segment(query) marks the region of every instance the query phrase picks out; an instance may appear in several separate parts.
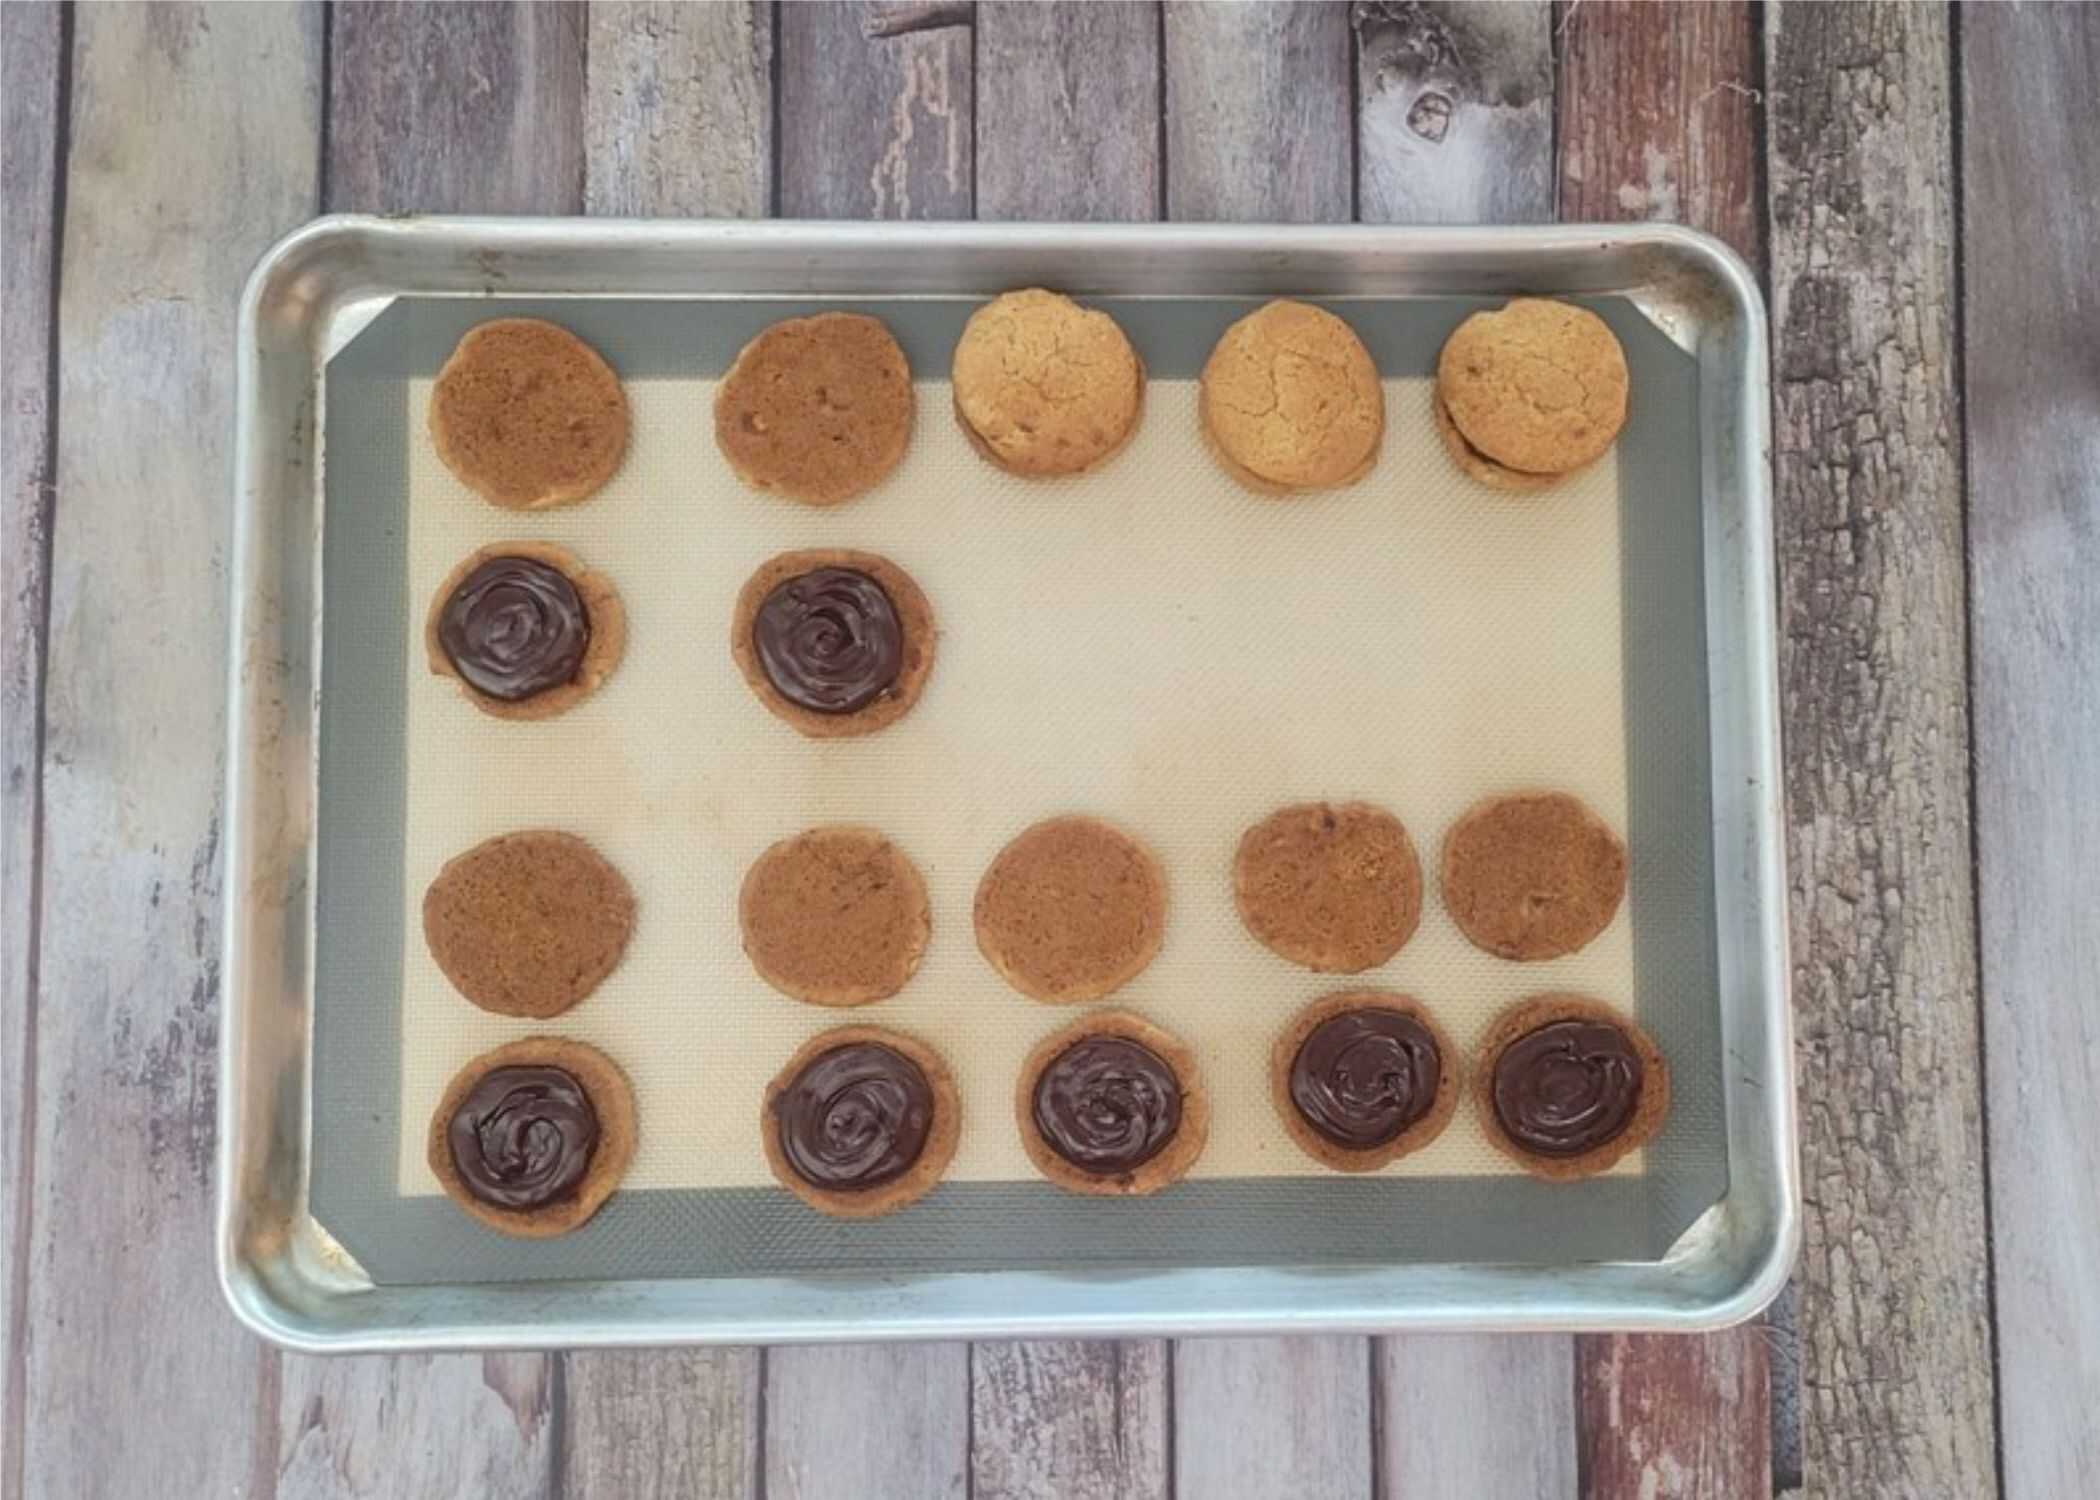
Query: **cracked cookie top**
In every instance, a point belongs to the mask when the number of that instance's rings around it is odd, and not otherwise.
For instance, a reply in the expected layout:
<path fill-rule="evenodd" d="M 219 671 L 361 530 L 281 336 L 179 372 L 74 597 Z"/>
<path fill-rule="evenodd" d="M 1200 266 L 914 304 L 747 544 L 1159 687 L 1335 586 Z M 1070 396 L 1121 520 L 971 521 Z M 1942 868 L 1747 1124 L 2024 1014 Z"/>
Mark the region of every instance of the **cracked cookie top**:
<path fill-rule="evenodd" d="M 1047 477 L 1078 473 L 1095 467 L 1121 448 L 1135 430 L 1142 402 L 1145 369 L 1122 330 L 1107 313 L 1083 307 L 1054 291 L 1028 289 L 1004 293 L 972 314 L 957 345 L 953 366 L 953 398 L 959 422 L 978 450 L 997 466 L 1022 477 Z"/>
<path fill-rule="evenodd" d="M 1296 301 L 1273 301 L 1230 326 L 1215 347 L 1202 374 L 1201 411 L 1206 434 L 1228 470 L 1247 485 L 1268 492 L 1324 489 L 1354 483 L 1375 463 L 1384 425 L 1384 400 L 1378 372 L 1366 348 L 1346 322 L 1326 310 Z"/>
<path fill-rule="evenodd" d="M 1626 418 L 1629 377 L 1622 349 L 1608 326 L 1591 311 L 1559 301 L 1523 298 L 1467 318 L 1444 345 L 1437 369 L 1437 394 L 1443 409 L 1468 447 L 1491 463 L 1527 474 L 1558 475 L 1582 467 L 1602 455 L 1614 442 Z"/>

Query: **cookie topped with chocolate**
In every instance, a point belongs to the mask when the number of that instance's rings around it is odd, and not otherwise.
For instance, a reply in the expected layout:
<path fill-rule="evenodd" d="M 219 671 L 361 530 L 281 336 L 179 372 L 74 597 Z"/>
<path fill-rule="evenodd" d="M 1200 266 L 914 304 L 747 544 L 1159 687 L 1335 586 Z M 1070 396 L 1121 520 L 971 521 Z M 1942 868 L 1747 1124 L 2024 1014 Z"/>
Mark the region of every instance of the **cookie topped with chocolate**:
<path fill-rule="evenodd" d="M 1201 1152 L 1207 1138 L 1208 1102 L 1191 1049 L 1171 1034 L 1127 1012 L 1105 1011 L 1091 1014 L 1038 1043 L 1023 1065 L 1016 1092 L 1016 1112 L 1024 1148 L 1039 1170 L 1060 1187 L 1092 1196 L 1138 1196 L 1154 1192 L 1183 1176 Z"/>
<path fill-rule="evenodd" d="M 424 630 L 430 672 L 456 680 L 464 696 L 480 710 L 495 717 L 518 720 L 543 719 L 565 712 L 601 686 L 619 664 L 626 638 L 624 609 L 610 581 L 562 547 L 543 542 L 513 541 L 480 547 L 455 567 L 436 591 Z"/>
<path fill-rule="evenodd" d="M 1271 1052 L 1271 1095 L 1281 1123 L 1299 1146 L 1317 1161 L 1341 1171 L 1369 1171 L 1427 1145 L 1441 1134 L 1457 1108 L 1459 1059 L 1442 1029 L 1424 1006 L 1412 997 L 1376 990 L 1353 990 L 1327 996 L 1302 1009 L 1278 1036 Z"/>
<path fill-rule="evenodd" d="M 931 606 L 915 582 L 897 565 L 875 554 L 842 549 L 817 549 L 780 554 L 754 572 L 741 590 L 732 621 L 731 652 L 748 684 L 768 709 L 807 737 L 830 738 L 870 734 L 900 719 L 917 701 L 933 665 L 936 631 Z"/>
<path fill-rule="evenodd" d="M 918 1039 L 882 1027 L 850 1026 L 826 1031 L 803 1046 L 766 1088 L 761 1118 L 762 1142 L 775 1179 L 813 1207 L 837 1217 L 873 1217 L 899 1209 L 931 1190 L 950 1161 L 959 1136 L 960 1104 L 953 1077 L 942 1058 Z"/>
<path fill-rule="evenodd" d="M 1670 1094 L 1669 1068 L 1657 1046 L 1632 1019 L 1588 997 L 1548 993 L 1518 1003 L 1496 1019 L 1479 1047 L 1475 1091 L 1480 1122 L 1489 1142 L 1539 1177 L 1561 1181 L 1601 1173 L 1654 1137 L 1667 1113 Z"/>

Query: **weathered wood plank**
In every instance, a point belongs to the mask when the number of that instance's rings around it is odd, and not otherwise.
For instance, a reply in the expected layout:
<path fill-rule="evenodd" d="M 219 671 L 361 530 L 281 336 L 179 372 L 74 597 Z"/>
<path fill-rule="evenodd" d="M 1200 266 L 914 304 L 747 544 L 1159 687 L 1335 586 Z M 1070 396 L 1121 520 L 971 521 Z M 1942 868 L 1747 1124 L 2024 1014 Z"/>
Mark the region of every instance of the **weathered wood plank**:
<path fill-rule="evenodd" d="M 1162 1500 L 1171 1493 L 1169 1450 L 1168 1345 L 1160 1340 L 983 1343 L 972 1347 L 972 1496 L 977 1500 Z"/>
<path fill-rule="evenodd" d="M 1775 446 L 1782 622 L 1781 656 L 1805 1210 L 1802 1298 L 1805 1472 L 1816 1491 L 1849 1496 L 1993 1494 L 1993 1417 L 1981 1144 L 1958 413 L 1955 405 L 1952 164 L 1948 14 L 1941 6 L 1784 4 L 1766 8 Z"/>
<path fill-rule="evenodd" d="M 959 1343 L 872 1346 L 819 1346 L 776 1349 L 767 1354 L 764 1495 L 770 1500 L 852 1500 L 872 1496 L 908 1496 L 934 1500 L 961 1500 L 969 1488 L 970 1394 L 969 1345 Z"/>
<path fill-rule="evenodd" d="M 44 821 L 39 990 L 35 1043 L 35 1171 L 28 1235 L 21 1492 L 24 1496 L 231 1495 L 265 1490 L 275 1465 L 274 1359 L 228 1317 L 210 1272 L 211 1169 L 216 1107 L 217 920 L 225 629 L 224 576 L 236 302 L 243 276 L 270 240 L 315 210 L 322 21 L 317 7 L 257 6 L 232 19 L 199 5 L 86 7 L 76 13 L 58 320 L 60 366 L 43 763 Z"/>
<path fill-rule="evenodd" d="M 987 0 L 976 8 L 976 213 L 983 219 L 1151 220 L 1160 214 L 1160 13 L 1157 3 L 1121 0 L 1073 4 L 1073 0 Z"/>
<path fill-rule="evenodd" d="M 578 3 L 470 3 L 438 0 L 424 5 L 344 4 L 333 9 L 327 191 L 328 207 L 378 212 L 574 213 L 583 201 L 583 126 L 584 8 Z"/>
<path fill-rule="evenodd" d="M 1703 1337 L 1599 1336 L 1579 1340 L 1577 1392 L 1585 1493 L 1601 1500 L 1638 1496 L 1646 1500 L 1699 1500 L 1712 1496 L 1764 1496 L 1771 1492 L 1769 1385 L 1762 1330 L 1754 1324 Z"/>
<path fill-rule="evenodd" d="M 1168 0 L 1163 19 L 1168 218 L 1187 220 L 1322 222 L 1351 220 L 1354 203 L 1351 124 L 1352 60 L 1348 9 L 1342 5 L 1264 1 L 1227 5 Z"/>
<path fill-rule="evenodd" d="M 2100 1434 L 2090 1408 L 2100 1385 L 2100 1150 L 2089 1121 L 2100 1086 L 2100 1030 L 2093 1021 L 2100 938 L 2089 900 L 2100 835 L 2100 435 L 2093 418 L 2100 405 L 2100 289 L 2093 258 L 2100 241 L 2100 10 L 2046 5 L 2010 11 L 1968 6 L 1961 22 L 1965 356 L 1978 849 L 2001 1450 L 2006 1493 L 2026 1497 L 2100 1493 Z"/>
<path fill-rule="evenodd" d="M 555 1493 L 548 1478 L 553 1426 L 559 1419 L 551 1386 L 554 1362 L 543 1355 L 479 1355 L 287 1360 L 284 1402 L 279 1420 L 275 1495 L 284 1500 L 366 1500 L 446 1500 L 465 1495 L 519 1497 Z"/>
<path fill-rule="evenodd" d="M 657 0 L 595 5 L 589 11 L 584 122 L 584 210 L 597 215 L 757 217 L 766 214 L 771 202 L 773 8 L 762 0 L 696 5 Z"/>
<path fill-rule="evenodd" d="M 1196 1500 L 1229 1496 L 1321 1496 L 1325 1500 L 1368 1500 L 1374 1491 L 1369 1340 L 1360 1336 L 1182 1340 L 1174 1346 L 1175 1493 Z"/>
<path fill-rule="evenodd" d="M 899 14 L 872 4 L 810 0 L 779 8 L 780 213 L 791 217 L 905 219 L 969 218 L 973 211 L 973 44 L 968 7 L 919 7 Z"/>
<path fill-rule="evenodd" d="M 1522 1496 L 1529 1500 L 1571 1500 L 1577 1493 L 1575 1373 L 1571 1341 L 1563 1336 L 1420 1336 L 1379 1338 L 1379 1493 L 1394 1500 L 1434 1500 L 1446 1496 Z"/>
<path fill-rule="evenodd" d="M 1352 14 L 1357 40 L 1359 217 L 1370 223 L 1506 223 L 1550 221 L 1554 216 L 1553 145 L 1555 88 L 1551 6 L 1543 0 L 1359 0 Z"/>
<path fill-rule="evenodd" d="M 566 1358 L 562 1482 L 556 1493 L 571 1496 L 678 1497 L 682 1500 L 742 1500 L 759 1495 L 763 1358 L 756 1349 L 714 1349 L 569 1354 Z"/>

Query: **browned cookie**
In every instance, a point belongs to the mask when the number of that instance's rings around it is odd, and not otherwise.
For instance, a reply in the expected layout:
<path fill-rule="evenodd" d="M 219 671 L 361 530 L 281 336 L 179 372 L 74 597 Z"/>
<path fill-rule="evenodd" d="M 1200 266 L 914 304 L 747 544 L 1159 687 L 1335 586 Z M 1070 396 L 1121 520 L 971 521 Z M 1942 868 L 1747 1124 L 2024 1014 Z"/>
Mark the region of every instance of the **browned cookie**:
<path fill-rule="evenodd" d="M 562 713 L 597 689 L 616 670 L 624 651 L 626 629 L 623 605 L 610 580 L 558 545 L 536 541 L 509 541 L 482 546 L 456 566 L 436 591 L 426 620 L 425 645 L 431 673 L 456 680 L 463 696 L 488 715 L 515 720 L 543 719 Z"/>
<path fill-rule="evenodd" d="M 1462 932 L 1475 946 L 1501 957 L 1523 961 L 1551 959 L 1582 949 L 1610 924 L 1621 902 L 1627 879 L 1627 852 L 1617 835 L 1581 801 L 1565 793 L 1543 792 L 1491 798 L 1471 807 L 1447 833 L 1442 850 L 1442 887 L 1445 904 Z"/>
<path fill-rule="evenodd" d="M 1093 1012 L 1037 1043 L 1024 1062 L 1016 1086 L 1016 1116 L 1024 1149 L 1041 1174 L 1060 1187 L 1082 1194 L 1123 1197 L 1148 1195 L 1183 1177 L 1200 1155 L 1207 1139 L 1209 1104 L 1192 1050 L 1173 1035 L 1126 1011 Z"/>
<path fill-rule="evenodd" d="M 741 589 L 732 621 L 731 654 L 764 706 L 806 736 L 820 738 L 856 736 L 877 731 L 900 719 L 918 700 L 933 664 L 937 631 L 930 603 L 905 570 L 879 555 L 846 549 L 814 549 L 780 554 L 759 567 Z"/>
<path fill-rule="evenodd" d="M 517 1040 L 474 1058 L 449 1084 L 432 1117 L 427 1138 L 427 1162 L 445 1190 L 464 1211 L 492 1229 L 514 1236 L 537 1238 L 561 1235 L 587 1222 L 617 1186 L 632 1159 L 637 1139 L 637 1115 L 631 1088 L 622 1070 L 596 1048 L 575 1040 L 540 1036 Z"/>
<path fill-rule="evenodd" d="M 769 1166 L 782 1185 L 819 1211 L 842 1218 L 869 1218 L 895 1211 L 922 1196 L 936 1184 L 954 1154 L 960 1129 L 960 1099 L 949 1068 L 934 1050 L 907 1034 L 870 1026 L 846 1026 L 824 1032 L 804 1045 L 765 1089 L 760 1133 Z"/>
<path fill-rule="evenodd" d="M 1090 816 L 1059 816 L 1035 824 L 1011 840 L 995 858 L 977 886 L 973 915 L 978 945 L 985 958 L 1013 987 L 1032 998 L 1054 1004 L 1099 1000 L 1137 975 L 1157 953 L 1165 926 L 1165 876 L 1150 851 L 1114 827 Z"/>
<path fill-rule="evenodd" d="M 1379 990 L 1354 990 L 1330 995 L 1301 1009 L 1276 1039 L 1271 1052 L 1272 1102 L 1285 1129 L 1306 1153 L 1324 1165 L 1346 1172 L 1370 1171 L 1431 1144 L 1443 1131 L 1456 1111 L 1462 1063 L 1444 1031 L 1422 1003 L 1412 997 Z"/>
<path fill-rule="evenodd" d="M 1214 453 L 1233 476 L 1257 491 L 1274 494 L 1349 486 L 1364 476 L 1376 462 L 1384 427 L 1384 396 L 1376 365 L 1349 324 L 1324 309 L 1293 301 L 1274 301 L 1232 324 L 1220 338 L 1201 373 L 1200 410 L 1204 434 Z"/>
<path fill-rule="evenodd" d="M 744 948 L 763 980 L 788 996 L 816 1004 L 844 1008 L 893 996 L 915 972 L 929 937 L 930 919 L 926 886 L 911 861 L 876 829 L 832 826 L 813 829 L 772 845 L 753 863 L 742 885 L 739 906 Z"/>
<path fill-rule="evenodd" d="M 910 369 L 902 349 L 881 320 L 863 314 L 835 312 L 777 322 L 746 344 L 716 390 L 714 413 L 717 447 L 746 483 L 815 506 L 831 506 L 856 497 L 880 483 L 902 460 L 911 434 L 915 401 Z"/>
<path fill-rule="evenodd" d="M 1621 347 L 1605 321 L 1586 309 L 1552 299 L 1518 298 L 1500 308 L 1471 315 L 1453 332 L 1439 356 L 1437 394 L 1465 445 L 1491 465 L 1528 474 L 1563 475 L 1595 461 L 1614 443 L 1626 417 L 1629 377 Z"/>
<path fill-rule="evenodd" d="M 424 937 L 434 959 L 459 992 L 475 1005 L 498 1014 L 542 1019 L 561 1014 L 589 994 L 618 964 L 634 927 L 635 899 L 625 878 L 583 839 L 558 831 L 532 830 L 493 837 L 449 861 L 427 889 L 423 904 Z"/>
<path fill-rule="evenodd" d="M 1324 802 L 1286 806 L 1248 830 L 1240 842 L 1234 866 L 1235 901 L 1249 932 L 1278 955 L 1319 972 L 1356 973 L 1388 961 L 1410 939 L 1419 923 L 1423 888 L 1419 860 L 1404 826 L 1386 810 L 1359 801 L 1335 806 Z"/>
<path fill-rule="evenodd" d="M 629 409 L 619 378 L 593 348 L 562 327 L 532 318 L 490 320 L 468 331 L 441 370 L 433 387 L 428 418 L 435 451 L 461 482 L 492 503 L 507 509 L 532 510 L 574 503 L 598 491 L 619 469 L 629 437 Z"/>
<path fill-rule="evenodd" d="M 1053 291 L 1029 289 L 1002 294 L 972 314 L 957 344 L 952 369 L 952 399 L 961 426 L 979 452 L 1000 468 L 1024 477 L 1062 476 L 1093 469 L 1123 447 L 1136 428 L 1143 397 L 1144 367 L 1121 329 L 1106 312 L 1086 308 Z"/>
<path fill-rule="evenodd" d="M 1570 1180 L 1602 1173 L 1655 1137 L 1669 1108 L 1670 1080 L 1666 1060 L 1650 1038 L 1627 1016 L 1594 1000 L 1571 994 L 1543 994 L 1518 1002 L 1495 1019 L 1479 1045 L 1473 1072 L 1477 1114 L 1487 1141 L 1540 1179 Z"/>
<path fill-rule="evenodd" d="M 1432 392 L 1432 407 L 1435 426 L 1449 454 L 1461 470 L 1478 482 L 1489 487 L 1516 493 L 1534 493 L 1551 488 L 1564 476 L 1553 474 L 1527 474 L 1495 463 L 1470 445 L 1454 423 L 1440 393 Z"/>

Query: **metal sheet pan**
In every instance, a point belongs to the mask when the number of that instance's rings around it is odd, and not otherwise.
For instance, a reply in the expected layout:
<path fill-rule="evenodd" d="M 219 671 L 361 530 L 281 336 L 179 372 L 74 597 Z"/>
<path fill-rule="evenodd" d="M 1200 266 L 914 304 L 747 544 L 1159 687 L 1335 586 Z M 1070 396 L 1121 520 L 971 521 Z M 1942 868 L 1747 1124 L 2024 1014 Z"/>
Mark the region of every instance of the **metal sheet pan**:
<path fill-rule="evenodd" d="M 1433 1328 L 1703 1328 L 1746 1318 L 1776 1294 L 1792 1261 L 1798 1223 L 1779 798 L 1764 313 L 1751 274 L 1716 241 L 1673 227 L 1400 230 L 1362 227 L 912 225 L 330 218 L 287 237 L 258 267 L 242 304 L 234 564 L 218 1258 L 234 1311 L 264 1336 L 293 1347 L 341 1350 Z M 636 1280 L 376 1284 L 311 1214 L 317 840 L 326 362 L 400 297 L 632 299 L 975 296 L 1045 280 L 1080 294 L 1121 297 L 1313 296 L 1427 300 L 1525 291 L 1624 298 L 1696 362 L 1703 661 L 1710 789 L 1714 972 L 1727 1169 L 1727 1192 L 1656 1260 L 1523 1265 L 1446 1262 L 942 1270 L 925 1274 L 752 1274 Z"/>

